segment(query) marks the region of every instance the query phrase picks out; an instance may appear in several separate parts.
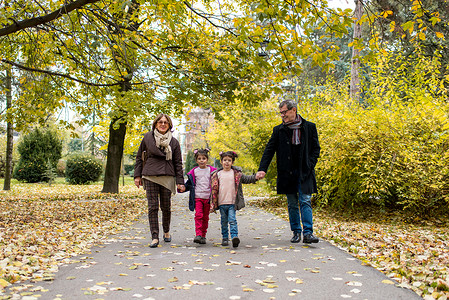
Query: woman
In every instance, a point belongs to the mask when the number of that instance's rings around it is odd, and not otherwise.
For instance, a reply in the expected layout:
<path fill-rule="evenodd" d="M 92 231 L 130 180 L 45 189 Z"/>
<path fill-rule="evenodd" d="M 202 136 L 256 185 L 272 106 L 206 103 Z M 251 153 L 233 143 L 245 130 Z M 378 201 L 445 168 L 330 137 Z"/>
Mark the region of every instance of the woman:
<path fill-rule="evenodd" d="M 174 127 L 171 119 L 167 114 L 159 114 L 152 124 L 152 131 L 146 133 L 141 143 L 137 153 L 134 175 L 134 180 L 135 184 L 138 188 L 143 185 L 146 192 L 148 203 L 148 214 L 152 241 L 149 247 L 154 248 L 159 245 L 159 223 L 158 219 L 159 203 L 162 211 L 162 222 L 165 242 L 171 242 L 170 230 L 171 210 L 171 194 L 175 194 L 177 189 L 184 191 L 184 183 L 181 151 L 179 142 L 173 137 L 171 130 Z"/>

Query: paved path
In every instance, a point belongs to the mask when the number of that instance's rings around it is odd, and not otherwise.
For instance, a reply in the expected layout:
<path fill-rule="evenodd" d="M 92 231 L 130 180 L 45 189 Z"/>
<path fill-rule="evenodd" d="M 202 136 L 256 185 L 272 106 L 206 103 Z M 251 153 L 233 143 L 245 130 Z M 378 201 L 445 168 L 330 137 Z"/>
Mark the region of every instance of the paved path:
<path fill-rule="evenodd" d="M 77 258 L 79 262 L 60 267 L 54 281 L 34 283 L 22 299 L 202 299 L 408 299 L 422 299 L 410 290 L 400 288 L 388 283 L 389 279 L 385 275 L 370 267 L 362 265 L 360 261 L 343 251 L 324 241 L 310 246 L 290 243 L 291 234 L 288 222 L 257 208 L 247 207 L 238 212 L 237 216 L 241 245 L 237 248 L 221 246 L 219 214 L 211 214 L 207 244 L 201 245 L 193 243 L 194 231 L 193 213 L 187 210 L 187 193 L 173 198 L 172 243 L 163 243 L 156 249 L 149 248 L 149 228 L 146 216 L 132 226 L 129 231 L 111 238 L 108 242 L 93 248 L 91 253 Z M 34 296 L 40 295 L 40 298 L 26 298 Z"/>

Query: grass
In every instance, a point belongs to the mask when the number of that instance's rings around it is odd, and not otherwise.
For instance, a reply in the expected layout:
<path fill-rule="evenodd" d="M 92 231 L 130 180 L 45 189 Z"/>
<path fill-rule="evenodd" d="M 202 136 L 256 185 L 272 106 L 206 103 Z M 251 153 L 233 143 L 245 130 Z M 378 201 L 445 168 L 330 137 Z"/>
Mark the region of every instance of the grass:
<path fill-rule="evenodd" d="M 27 280 L 37 281 L 42 280 L 50 280 L 61 262 L 70 263 L 70 258 L 87 251 L 94 245 L 113 235 L 125 230 L 129 225 L 144 213 L 146 209 L 145 192 L 141 189 L 137 189 L 133 183 L 133 179 L 128 177 L 125 181 L 125 185 L 119 185 L 120 194 L 109 194 L 101 193 L 102 181 L 88 185 L 69 185 L 62 179 L 58 178 L 55 183 L 50 186 L 45 183 L 36 183 L 32 184 L 13 181 L 10 191 L 0 191 L 0 300 L 2 289 L 11 283 Z"/>

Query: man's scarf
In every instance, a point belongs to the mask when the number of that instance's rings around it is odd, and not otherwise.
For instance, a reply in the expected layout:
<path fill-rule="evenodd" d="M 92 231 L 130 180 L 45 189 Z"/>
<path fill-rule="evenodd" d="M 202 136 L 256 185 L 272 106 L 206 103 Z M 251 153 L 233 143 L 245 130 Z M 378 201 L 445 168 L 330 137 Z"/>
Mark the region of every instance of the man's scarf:
<path fill-rule="evenodd" d="M 292 140 L 292 144 L 297 145 L 298 145 L 301 143 L 300 138 L 301 138 L 301 134 L 300 130 L 302 122 L 302 118 L 297 114 L 295 120 L 290 122 L 284 122 L 284 125 L 293 130 Z"/>
<path fill-rule="evenodd" d="M 163 149 L 165 154 L 166 154 L 166 160 L 171 160 L 172 158 L 172 150 L 170 144 L 170 142 L 172 138 L 172 134 L 170 130 L 168 130 L 165 134 L 161 134 L 156 128 L 154 131 L 154 135 L 156 143 L 156 146 Z"/>

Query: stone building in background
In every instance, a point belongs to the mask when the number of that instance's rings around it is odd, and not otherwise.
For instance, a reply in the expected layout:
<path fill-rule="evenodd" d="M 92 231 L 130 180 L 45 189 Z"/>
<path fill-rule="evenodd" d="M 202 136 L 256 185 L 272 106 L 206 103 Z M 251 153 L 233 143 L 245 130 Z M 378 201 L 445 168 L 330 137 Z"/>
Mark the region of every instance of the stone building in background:
<path fill-rule="evenodd" d="M 192 150 L 196 148 L 204 147 L 209 146 L 206 139 L 205 135 L 209 127 L 212 123 L 214 119 L 214 115 L 211 109 L 193 108 L 184 115 L 183 126 L 184 131 L 181 134 L 181 145 L 183 156 L 183 161 L 185 161 L 187 153 Z"/>

